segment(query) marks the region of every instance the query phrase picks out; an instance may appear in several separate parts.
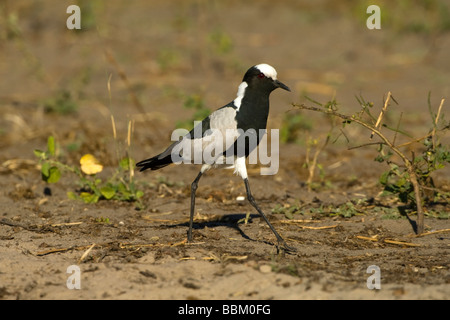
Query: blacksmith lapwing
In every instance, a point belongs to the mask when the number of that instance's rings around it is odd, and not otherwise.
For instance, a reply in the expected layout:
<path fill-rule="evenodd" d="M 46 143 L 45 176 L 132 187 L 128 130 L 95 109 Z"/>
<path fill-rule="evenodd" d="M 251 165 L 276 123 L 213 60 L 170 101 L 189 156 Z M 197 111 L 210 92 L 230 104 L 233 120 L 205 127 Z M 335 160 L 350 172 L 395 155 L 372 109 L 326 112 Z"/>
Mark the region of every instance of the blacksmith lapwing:
<path fill-rule="evenodd" d="M 188 241 L 192 241 L 192 232 L 196 192 L 199 180 L 205 172 L 214 167 L 234 168 L 235 172 L 244 180 L 248 200 L 266 222 L 276 237 L 279 245 L 285 250 L 292 250 L 274 228 L 256 203 L 250 189 L 246 167 L 246 158 L 257 146 L 265 132 L 269 111 L 269 97 L 271 92 L 277 88 L 281 88 L 290 92 L 289 87 L 277 80 L 277 72 L 273 67 L 267 64 L 260 64 L 252 67 L 246 72 L 242 82 L 239 86 L 236 99 L 212 113 L 201 122 L 197 122 L 193 129 L 180 140 L 175 142 L 160 154 L 136 164 L 140 171 L 148 169 L 157 170 L 174 163 L 202 163 L 200 172 L 191 185 L 191 200 L 189 228 L 187 237 Z M 208 153 L 209 159 L 205 158 L 205 150 L 208 148 L 215 151 Z"/>

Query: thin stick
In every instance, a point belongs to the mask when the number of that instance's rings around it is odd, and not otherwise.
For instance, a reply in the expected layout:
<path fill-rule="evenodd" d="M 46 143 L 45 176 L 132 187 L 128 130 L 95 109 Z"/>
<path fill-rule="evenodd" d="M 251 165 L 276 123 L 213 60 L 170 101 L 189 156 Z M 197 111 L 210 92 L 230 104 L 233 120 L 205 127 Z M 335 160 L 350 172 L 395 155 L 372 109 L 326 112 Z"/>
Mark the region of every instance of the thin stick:
<path fill-rule="evenodd" d="M 84 253 L 78 261 L 78 264 L 80 264 L 89 254 L 95 246 L 96 245 L 95 243 L 91 245 Z"/>
<path fill-rule="evenodd" d="M 378 240 L 375 236 L 375 238 L 371 237 L 360 236 L 356 236 L 356 238 L 363 240 L 375 242 L 379 241 Z"/>
<path fill-rule="evenodd" d="M 318 223 L 323 222 L 318 220 L 314 220 L 296 219 L 292 219 L 288 220 L 281 220 L 278 222 L 288 224 L 305 223 Z"/>
<path fill-rule="evenodd" d="M 108 78 L 107 85 L 107 87 L 109 95 L 109 106 L 111 109 L 112 100 L 111 89 L 111 85 L 112 73 L 111 73 Z"/>
<path fill-rule="evenodd" d="M 403 114 L 403 112 L 401 112 L 400 115 L 399 120 L 397 124 L 397 128 L 396 128 L 393 140 L 393 145 L 395 145 L 396 140 L 399 129 Z"/>
<path fill-rule="evenodd" d="M 70 223 L 65 223 L 51 224 L 52 227 L 69 226 L 79 225 L 83 223 L 84 222 L 72 222 Z"/>
<path fill-rule="evenodd" d="M 387 243 L 391 244 L 407 246 L 412 247 L 418 247 L 422 245 L 418 244 L 417 244 L 405 242 L 392 240 L 385 239 L 384 242 Z"/>
<path fill-rule="evenodd" d="M 111 112 L 111 118 L 113 133 L 114 140 L 116 143 L 117 139 L 117 135 L 115 121 L 113 114 Z"/>
<path fill-rule="evenodd" d="M 390 141 L 382 134 L 380 130 L 365 122 L 353 116 L 349 116 L 341 114 L 335 111 L 328 109 L 323 109 L 315 107 L 311 107 L 304 105 L 292 104 L 297 108 L 315 111 L 336 116 L 341 118 L 347 121 L 354 122 L 372 131 L 373 133 L 378 135 L 389 148 L 401 158 L 407 170 L 410 177 L 410 181 L 413 186 L 414 190 L 415 197 L 417 209 L 417 233 L 419 234 L 423 233 L 424 223 L 424 214 L 421 200 L 420 187 L 415 169 L 413 163 Z"/>
<path fill-rule="evenodd" d="M 332 225 L 330 226 L 322 226 L 318 227 L 308 226 L 298 226 L 304 229 L 318 230 L 329 229 L 335 228 L 339 225 Z"/>
<path fill-rule="evenodd" d="M 391 93 L 389 90 L 388 94 L 387 99 L 386 99 L 383 107 L 378 118 L 376 123 L 374 127 L 376 129 L 378 129 L 379 126 L 386 111 L 389 103 L 389 101 L 391 97 Z M 373 137 L 373 136 L 375 133 L 373 130 L 370 137 L 371 140 Z"/>
<path fill-rule="evenodd" d="M 315 152 L 312 160 L 312 164 L 310 164 L 309 157 L 309 149 L 310 147 L 307 148 L 306 162 L 308 167 L 309 175 L 308 179 L 306 183 L 308 187 L 308 188 L 309 193 L 312 189 L 311 186 L 314 175 L 315 169 L 317 165 L 317 160 L 319 155 L 326 147 L 328 143 L 330 138 L 330 134 L 328 134 L 323 145 L 322 146 L 317 148 Z"/>
<path fill-rule="evenodd" d="M 366 143 L 361 145 L 349 147 L 348 150 L 351 150 L 363 147 L 374 145 L 383 145 L 386 143 L 380 142 L 369 142 L 371 143 Z"/>
<path fill-rule="evenodd" d="M 381 240 L 385 243 L 399 245 L 413 247 L 419 247 L 420 245 L 421 244 L 417 244 L 406 242 L 393 240 L 385 239 L 383 240 Z M 357 236 L 355 237 L 362 240 L 364 240 L 374 242 L 379 242 L 379 239 L 377 239 L 377 236 L 373 237 Z"/>
<path fill-rule="evenodd" d="M 438 122 L 440 116 L 441 110 L 443 106 L 445 100 L 444 97 L 441 101 L 440 105 L 438 109 L 438 112 L 435 119 L 433 128 L 432 132 L 433 150 L 435 150 L 436 146 L 435 135 Z"/>
<path fill-rule="evenodd" d="M 134 120 L 129 120 L 128 126 L 127 139 L 127 144 L 128 148 L 127 153 L 130 153 L 131 145 L 131 139 L 132 133 L 134 130 Z M 134 165 L 129 157 L 128 156 L 129 174 L 129 182 L 132 183 L 134 175 Z"/>
<path fill-rule="evenodd" d="M 136 95 L 130 83 L 126 74 L 120 66 L 116 59 L 114 57 L 109 50 L 105 50 L 105 55 L 107 59 L 113 66 L 114 67 L 127 88 L 128 91 L 133 103 L 136 108 L 140 113 L 145 114 L 145 111 L 142 105 Z"/>
<path fill-rule="evenodd" d="M 420 237 L 434 234 L 441 233 L 450 232 L 450 229 L 442 229 L 440 230 L 439 230 L 423 233 L 419 235 L 414 235 L 414 237 Z"/>
<path fill-rule="evenodd" d="M 63 252 L 65 252 L 74 249 L 79 249 L 75 247 L 70 247 L 68 248 L 52 249 L 44 251 L 38 252 L 34 255 L 38 256 L 42 256 L 54 253 Z"/>

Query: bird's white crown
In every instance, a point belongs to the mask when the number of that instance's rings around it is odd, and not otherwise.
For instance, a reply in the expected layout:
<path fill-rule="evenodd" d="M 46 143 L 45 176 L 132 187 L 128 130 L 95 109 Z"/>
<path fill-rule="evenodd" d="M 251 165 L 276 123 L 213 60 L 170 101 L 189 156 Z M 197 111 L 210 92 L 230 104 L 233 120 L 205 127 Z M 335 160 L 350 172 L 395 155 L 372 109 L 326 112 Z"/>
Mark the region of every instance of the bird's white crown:
<path fill-rule="evenodd" d="M 259 70 L 268 78 L 270 78 L 274 80 L 277 80 L 277 71 L 272 66 L 263 63 L 263 64 L 256 65 L 255 67 Z"/>

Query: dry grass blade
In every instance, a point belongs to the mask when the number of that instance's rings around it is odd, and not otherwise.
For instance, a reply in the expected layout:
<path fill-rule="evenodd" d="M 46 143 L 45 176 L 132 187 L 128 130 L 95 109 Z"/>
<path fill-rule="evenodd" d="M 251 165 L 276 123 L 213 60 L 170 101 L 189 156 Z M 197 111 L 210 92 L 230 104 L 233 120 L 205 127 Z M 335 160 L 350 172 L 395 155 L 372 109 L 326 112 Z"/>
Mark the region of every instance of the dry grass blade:
<path fill-rule="evenodd" d="M 73 226 L 82 224 L 84 222 L 73 222 L 69 223 L 65 223 L 51 224 L 52 227 L 70 226 Z"/>
<path fill-rule="evenodd" d="M 410 247 L 418 247 L 422 246 L 420 244 L 416 244 L 407 242 L 393 240 L 385 239 L 384 242 L 386 243 L 398 245 Z"/>
<path fill-rule="evenodd" d="M 34 169 L 38 167 L 38 163 L 36 161 L 27 159 L 10 159 L 2 163 L 2 166 L 8 170 L 13 171 L 19 169 Z"/>
<path fill-rule="evenodd" d="M 127 76 L 123 69 L 122 69 L 117 61 L 113 55 L 109 50 L 105 50 L 105 55 L 107 59 L 114 68 L 119 75 L 126 87 L 132 100 L 133 104 L 139 112 L 144 114 L 146 112 L 145 111 L 142 105 L 136 95 L 130 82 L 129 81 Z"/>
<path fill-rule="evenodd" d="M 391 97 L 392 96 L 390 91 L 389 91 L 383 107 L 378 118 L 374 127 L 376 129 L 378 129 L 380 124 L 389 104 Z M 373 136 L 375 133 L 373 130 L 370 137 L 371 140 L 373 137 Z"/>
<path fill-rule="evenodd" d="M 356 236 L 357 240 L 358 239 L 369 241 L 376 242 L 378 241 L 377 236 L 371 237 L 360 236 Z"/>
<path fill-rule="evenodd" d="M 78 261 L 78 264 L 80 264 L 89 254 L 95 246 L 96 245 L 95 243 L 91 245 L 84 253 L 80 258 Z"/>
<path fill-rule="evenodd" d="M 188 245 L 197 245 L 204 244 L 204 242 L 187 242 L 187 239 L 182 240 L 182 241 L 174 243 L 160 243 L 140 244 L 120 243 L 119 246 L 122 249 L 145 248 L 146 247 L 172 247 Z"/>
<path fill-rule="evenodd" d="M 436 130 L 440 116 L 443 105 L 445 101 L 445 99 L 442 99 L 435 119 L 433 128 L 431 136 L 432 136 L 433 145 L 433 149 L 437 148 L 436 147 L 436 137 L 435 139 L 436 134 Z"/>
<path fill-rule="evenodd" d="M 310 220 L 305 220 L 299 219 L 297 220 L 280 220 L 280 223 L 287 224 L 292 224 L 297 225 L 301 228 L 306 229 L 316 230 L 329 229 L 335 228 L 339 225 L 323 226 L 314 227 L 310 226 L 305 226 L 299 225 L 297 224 L 304 223 L 319 223 L 322 221 Z"/>
<path fill-rule="evenodd" d="M 79 247 L 74 246 L 70 247 L 64 248 L 51 249 L 44 251 L 38 252 L 34 255 L 39 256 L 44 256 L 49 254 L 66 252 L 72 250 L 82 250 L 87 248 L 90 246 L 81 246 Z"/>
<path fill-rule="evenodd" d="M 306 226 L 298 226 L 304 229 L 317 230 L 330 229 L 335 228 L 339 225 L 332 225 L 330 226 L 322 226 L 318 227 Z"/>
<path fill-rule="evenodd" d="M 290 219 L 288 220 L 282 220 L 278 221 L 281 223 L 288 224 L 308 223 L 319 223 L 323 221 L 316 220 L 312 220 L 296 219 Z"/>
<path fill-rule="evenodd" d="M 386 239 L 378 239 L 378 235 L 376 235 L 372 237 L 360 236 L 356 236 L 357 239 L 374 242 L 380 242 L 380 241 L 385 243 L 390 244 L 405 246 L 410 247 L 420 247 L 421 245 L 408 242 L 394 240 Z"/>
<path fill-rule="evenodd" d="M 143 216 L 142 218 L 148 221 L 154 222 L 165 223 L 169 223 L 178 224 L 185 223 L 189 222 L 189 218 L 182 219 L 176 220 L 178 219 L 163 219 L 155 218 L 156 216 L 160 216 L 172 214 L 174 212 L 170 211 L 168 212 L 159 214 L 147 215 Z M 213 215 L 202 215 L 198 212 L 194 217 L 194 222 L 206 222 L 219 221 L 224 217 L 220 215 L 211 214 Z"/>
<path fill-rule="evenodd" d="M 434 234 L 441 233 L 450 232 L 450 229 L 440 229 L 442 230 L 437 230 L 423 233 L 418 235 L 413 235 L 413 237 L 420 237 Z"/>
<path fill-rule="evenodd" d="M 209 256 L 201 258 L 204 260 L 211 261 L 215 261 L 220 262 L 220 258 L 218 257 L 213 253 L 209 253 Z"/>
<path fill-rule="evenodd" d="M 187 239 L 177 242 L 173 243 L 150 243 L 144 244 L 122 243 L 111 242 L 98 245 L 94 243 L 94 244 L 87 246 L 75 246 L 64 248 L 55 248 L 35 253 L 36 256 L 44 256 L 49 254 L 58 253 L 62 253 L 67 252 L 73 250 L 86 250 L 78 261 L 79 264 L 86 258 L 95 246 L 99 246 L 103 248 L 109 248 L 113 247 L 117 248 L 117 244 L 120 249 L 126 249 L 128 250 L 133 249 L 137 249 L 149 247 L 153 248 L 158 247 L 167 247 L 188 246 L 192 246 L 204 244 L 204 242 L 187 242 Z"/>
<path fill-rule="evenodd" d="M 225 254 L 225 255 L 222 256 L 222 261 L 235 260 L 242 261 L 240 260 L 245 260 L 249 257 L 245 255 L 246 256 L 234 256 Z"/>

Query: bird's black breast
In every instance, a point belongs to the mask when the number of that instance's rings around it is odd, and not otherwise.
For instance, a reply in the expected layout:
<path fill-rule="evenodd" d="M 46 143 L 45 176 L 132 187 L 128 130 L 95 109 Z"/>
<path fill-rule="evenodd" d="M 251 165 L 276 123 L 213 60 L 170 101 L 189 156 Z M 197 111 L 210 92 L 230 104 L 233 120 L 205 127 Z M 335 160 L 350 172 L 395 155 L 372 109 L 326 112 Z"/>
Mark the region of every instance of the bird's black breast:
<path fill-rule="evenodd" d="M 267 121 L 269 113 L 269 97 L 261 96 L 256 95 L 256 96 L 250 94 L 246 92 L 246 94 L 242 101 L 241 105 L 236 115 L 237 127 L 245 131 L 249 129 L 255 129 L 257 132 L 261 129 L 266 129 L 267 125 Z"/>
<path fill-rule="evenodd" d="M 236 114 L 237 128 L 242 129 L 245 134 L 234 145 L 235 154 L 239 156 L 245 154 L 245 158 L 258 146 L 264 134 L 266 128 L 269 111 L 269 97 L 264 95 L 252 95 L 251 92 L 247 92 L 243 99 L 240 107 Z M 244 149 L 241 147 L 245 145 Z"/>

